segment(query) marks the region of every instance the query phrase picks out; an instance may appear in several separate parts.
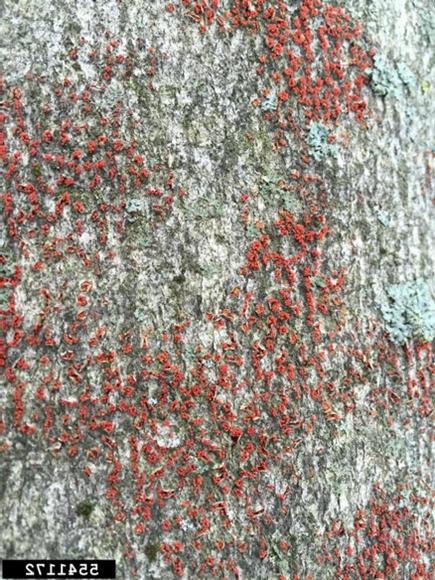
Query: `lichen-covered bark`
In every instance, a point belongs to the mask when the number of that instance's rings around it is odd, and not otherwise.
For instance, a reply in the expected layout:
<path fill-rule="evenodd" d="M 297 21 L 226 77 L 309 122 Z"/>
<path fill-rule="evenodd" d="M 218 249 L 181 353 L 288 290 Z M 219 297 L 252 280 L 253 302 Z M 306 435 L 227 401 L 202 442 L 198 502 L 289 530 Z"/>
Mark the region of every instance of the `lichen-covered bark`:
<path fill-rule="evenodd" d="M 119 579 L 214 578 L 317 580 L 374 578 L 425 579 L 435 578 L 434 515 L 434 419 L 435 391 L 432 322 L 435 261 L 433 162 L 435 150 L 434 51 L 435 23 L 430 4 L 424 0 L 347 0 L 328 6 L 324 1 L 252 2 L 65 1 L 7 0 L 4 16 L 3 157 L 1 308 L 3 372 L 2 467 L 2 556 L 9 558 L 116 558 Z M 381 308 L 391 302 L 390 287 L 422 279 L 429 289 L 414 336 L 402 344 L 390 339 Z M 429 335 L 417 335 L 423 323 Z"/>

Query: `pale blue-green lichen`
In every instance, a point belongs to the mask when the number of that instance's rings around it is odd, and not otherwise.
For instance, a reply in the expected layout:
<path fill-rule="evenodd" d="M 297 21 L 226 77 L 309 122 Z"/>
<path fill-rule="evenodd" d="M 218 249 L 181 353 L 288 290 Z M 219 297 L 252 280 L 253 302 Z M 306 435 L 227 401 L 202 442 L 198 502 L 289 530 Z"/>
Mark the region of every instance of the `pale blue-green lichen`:
<path fill-rule="evenodd" d="M 277 101 L 277 97 L 276 93 L 274 91 L 270 92 L 268 96 L 267 96 L 262 104 L 261 108 L 263 112 L 267 112 L 271 111 L 276 110 L 278 102 Z"/>
<path fill-rule="evenodd" d="M 12 258 L 11 254 L 7 251 L 3 251 L 0 255 L 1 260 L 0 265 L 0 278 L 12 278 L 15 272 L 15 267 L 12 262 Z M 0 310 L 4 311 L 8 310 L 9 298 L 11 292 L 11 288 L 8 284 L 8 286 L 0 288 Z"/>
<path fill-rule="evenodd" d="M 426 341 L 429 341 L 435 338 L 435 300 L 431 295 L 429 287 L 426 281 L 420 278 L 417 280 L 391 286 L 387 291 L 388 297 L 388 301 L 381 305 L 381 309 L 386 325 L 386 329 L 389 334 L 392 341 L 398 344 L 403 344 L 414 338 Z"/>
<path fill-rule="evenodd" d="M 137 320 L 142 322 L 143 321 L 146 319 L 146 314 L 138 308 L 137 308 L 134 313 L 134 316 Z"/>
<path fill-rule="evenodd" d="M 262 197 L 267 201 L 274 193 L 279 193 L 280 189 L 279 185 L 282 180 L 274 173 L 272 172 L 268 174 L 263 176 L 262 175 L 262 180 L 259 188 L 259 192 Z"/>
<path fill-rule="evenodd" d="M 0 252 L 0 277 L 5 278 L 11 278 L 14 274 L 15 268 L 12 262 L 12 256 L 9 250 L 5 249 Z"/>
<path fill-rule="evenodd" d="M 398 73 L 393 65 L 375 54 L 373 61 L 373 69 L 367 69 L 367 71 L 371 76 L 371 84 L 373 89 L 376 94 L 383 96 L 391 94 L 398 97 L 401 83 Z"/>
<path fill-rule="evenodd" d="M 387 214 L 384 212 L 380 210 L 377 213 L 377 217 L 380 223 L 385 227 L 390 227 L 391 225 L 390 221 Z"/>
<path fill-rule="evenodd" d="M 143 210 L 143 204 L 142 200 L 134 198 L 132 198 L 125 201 L 125 208 L 128 213 L 130 213 L 139 212 Z"/>
<path fill-rule="evenodd" d="M 429 44 L 435 44 L 435 11 L 423 10 L 418 4 L 418 2 L 414 1 L 412 3 L 417 10 L 417 24 L 421 33 L 429 42 Z"/>
<path fill-rule="evenodd" d="M 128 214 L 127 221 L 131 223 L 135 222 L 139 214 L 143 211 L 144 207 L 143 200 L 135 198 L 125 200 L 125 209 Z"/>
<path fill-rule="evenodd" d="M 287 189 L 283 180 L 278 177 L 275 173 L 272 172 L 262 177 L 259 189 L 259 193 L 266 203 L 270 203 L 272 201 L 279 203 L 279 206 L 284 208 L 288 212 L 292 214 L 297 214 L 301 209 L 299 200 L 296 198 L 295 193 Z M 254 229 L 254 234 L 259 232 Z"/>
<path fill-rule="evenodd" d="M 407 86 L 410 90 L 414 89 L 417 83 L 417 79 L 415 73 L 405 63 L 401 62 L 402 63 L 398 63 L 397 68 L 398 74 L 403 84 Z"/>
<path fill-rule="evenodd" d="M 0 288 L 0 310 L 4 310 L 5 311 L 8 309 L 10 292 L 10 288 Z"/>
<path fill-rule="evenodd" d="M 309 155 L 316 160 L 319 161 L 328 156 L 337 157 L 337 152 L 335 144 L 328 141 L 331 136 L 331 132 L 326 126 L 320 123 L 313 122 L 310 124 L 309 133 L 307 139 L 308 149 Z"/>
<path fill-rule="evenodd" d="M 381 96 L 391 95 L 399 99 L 405 86 L 411 91 L 416 87 L 417 79 L 413 71 L 403 62 L 396 64 L 383 58 L 379 55 L 375 55 L 373 61 L 373 67 L 366 71 L 371 77 L 371 81 L 372 87 L 375 93 Z"/>

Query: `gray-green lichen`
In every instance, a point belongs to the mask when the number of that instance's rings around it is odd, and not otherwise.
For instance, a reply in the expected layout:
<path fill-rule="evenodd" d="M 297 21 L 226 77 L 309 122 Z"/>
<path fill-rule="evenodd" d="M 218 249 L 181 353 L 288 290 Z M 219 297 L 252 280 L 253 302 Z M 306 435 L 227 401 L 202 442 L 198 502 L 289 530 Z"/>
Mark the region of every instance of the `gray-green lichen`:
<path fill-rule="evenodd" d="M 387 291 L 388 297 L 388 301 L 381 305 L 381 309 L 386 325 L 386 329 L 390 336 L 391 340 L 399 344 L 402 344 L 414 338 L 425 341 L 429 341 L 435 338 L 435 300 L 431 295 L 429 287 L 426 281 L 420 278 L 417 280 L 391 286 Z"/>
<path fill-rule="evenodd" d="M 403 95 L 403 90 L 405 87 L 410 91 L 415 89 L 417 82 L 416 76 L 409 66 L 402 62 L 396 64 L 390 60 L 388 60 L 381 56 L 375 55 L 373 61 L 373 67 L 365 72 L 371 77 L 371 84 L 375 93 L 381 96 L 385 96 L 390 95 L 398 98 Z"/>
<path fill-rule="evenodd" d="M 261 108 L 263 112 L 268 112 L 276 110 L 278 102 L 277 100 L 277 96 L 275 91 L 271 91 L 262 103 Z"/>
<path fill-rule="evenodd" d="M 309 155 L 317 161 L 320 161 L 329 156 L 336 157 L 337 155 L 337 149 L 335 143 L 331 142 L 332 133 L 329 128 L 321 123 L 311 122 L 307 139 L 307 142 Z"/>

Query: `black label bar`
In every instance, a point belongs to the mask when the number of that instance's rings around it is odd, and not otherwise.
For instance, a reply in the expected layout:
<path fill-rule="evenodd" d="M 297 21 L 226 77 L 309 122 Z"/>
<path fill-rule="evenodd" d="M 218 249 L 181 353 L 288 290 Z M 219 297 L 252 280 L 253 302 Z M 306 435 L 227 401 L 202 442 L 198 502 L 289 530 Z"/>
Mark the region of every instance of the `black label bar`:
<path fill-rule="evenodd" d="M 116 579 L 116 565 L 115 560 L 2 560 L 2 579 L 33 579 L 62 580 L 79 579 L 83 580 L 100 579 Z"/>

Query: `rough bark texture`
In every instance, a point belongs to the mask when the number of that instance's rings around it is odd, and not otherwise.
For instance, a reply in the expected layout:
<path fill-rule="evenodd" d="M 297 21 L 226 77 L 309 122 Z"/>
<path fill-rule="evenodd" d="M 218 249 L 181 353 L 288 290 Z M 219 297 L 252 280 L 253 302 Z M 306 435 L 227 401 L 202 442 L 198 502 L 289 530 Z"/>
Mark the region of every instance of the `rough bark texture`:
<path fill-rule="evenodd" d="M 308 1 L 273 3 L 220 1 L 195 11 L 194 3 L 121 0 L 6 0 L 3 23 L 5 67 L 3 123 L 4 153 L 2 320 L 4 365 L 2 444 L 2 556 L 10 558 L 116 558 L 119 579 L 220 578 L 261 579 L 434 578 L 434 420 L 433 304 L 435 253 L 433 162 L 435 150 L 434 14 L 430 0 L 350 0 L 338 2 L 343 14 Z M 331 74 L 330 93 L 315 111 L 314 93 L 303 94 L 305 67 L 311 67 L 313 82 Z M 413 323 L 408 311 L 417 278 L 423 280 Z M 346 105 L 345 82 L 354 83 L 360 74 L 362 87 Z M 288 87 L 289 49 L 296 61 L 295 86 Z M 282 53 L 273 58 L 273 45 L 288 30 Z M 392 285 L 401 285 L 402 303 L 388 295 Z M 405 323 L 404 339 L 391 340 L 399 322 Z M 317 30 L 326 25 L 327 49 Z M 342 64 L 329 74 L 323 62 Z M 330 55 L 337 39 L 343 47 Z M 232 21 L 238 9 L 241 23 Z"/>

